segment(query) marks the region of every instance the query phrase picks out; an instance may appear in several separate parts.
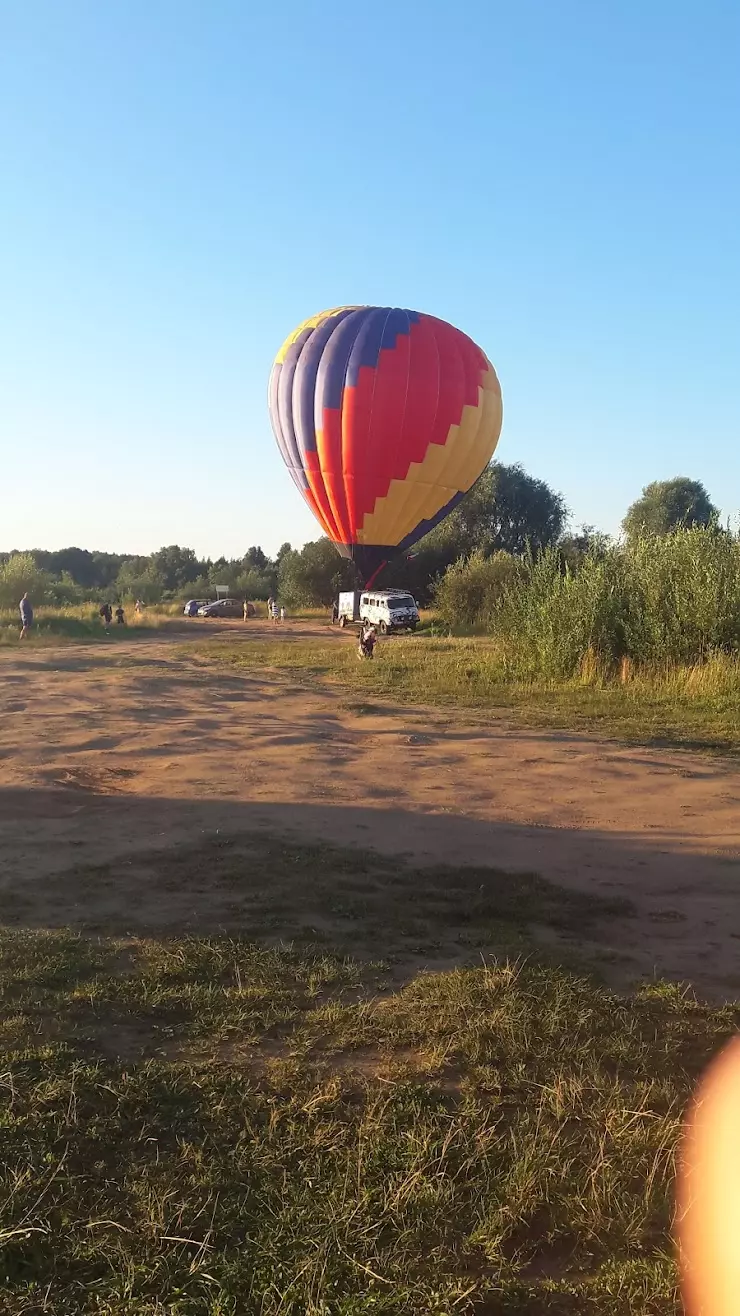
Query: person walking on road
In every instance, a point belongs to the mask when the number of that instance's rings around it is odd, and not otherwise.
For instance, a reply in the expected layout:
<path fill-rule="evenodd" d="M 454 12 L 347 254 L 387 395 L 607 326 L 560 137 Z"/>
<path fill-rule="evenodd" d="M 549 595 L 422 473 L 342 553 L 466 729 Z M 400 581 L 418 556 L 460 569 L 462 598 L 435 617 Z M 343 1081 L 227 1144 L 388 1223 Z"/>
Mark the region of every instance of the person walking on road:
<path fill-rule="evenodd" d="M 27 593 L 24 593 L 19 605 L 21 623 L 20 640 L 26 639 L 33 622 L 33 609 Z"/>
<path fill-rule="evenodd" d="M 106 632 L 108 632 L 112 619 L 113 614 L 110 604 L 106 602 L 99 608 L 99 614 L 103 622 Z"/>

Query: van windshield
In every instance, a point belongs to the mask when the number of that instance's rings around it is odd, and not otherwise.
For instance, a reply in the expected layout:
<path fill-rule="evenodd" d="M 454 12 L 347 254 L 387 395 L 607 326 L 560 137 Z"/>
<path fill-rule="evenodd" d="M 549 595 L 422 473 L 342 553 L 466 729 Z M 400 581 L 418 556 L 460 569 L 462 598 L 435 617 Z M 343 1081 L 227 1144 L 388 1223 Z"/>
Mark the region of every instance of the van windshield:
<path fill-rule="evenodd" d="M 389 600 L 389 606 L 391 610 L 414 609 L 416 605 L 414 599 L 409 595 L 402 595 Z"/>

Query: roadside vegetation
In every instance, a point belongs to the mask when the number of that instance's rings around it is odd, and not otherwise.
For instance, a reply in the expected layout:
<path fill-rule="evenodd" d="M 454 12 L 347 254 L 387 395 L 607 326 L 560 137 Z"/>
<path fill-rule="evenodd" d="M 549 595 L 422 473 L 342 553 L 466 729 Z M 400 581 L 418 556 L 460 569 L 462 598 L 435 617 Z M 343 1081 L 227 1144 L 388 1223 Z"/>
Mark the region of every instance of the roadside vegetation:
<path fill-rule="evenodd" d="M 77 931 L 33 930 L 26 907 L 8 908 L 0 942 L 3 957 L 0 1206 L 3 1271 L 0 1312 L 103 1316 L 324 1316 L 407 1315 L 677 1316 L 679 1305 L 671 1231 L 674 1161 L 683 1113 L 697 1074 L 738 1025 L 735 1008 L 709 1009 L 676 985 L 652 982 L 625 997 L 537 952 L 536 927 L 589 936 L 627 912 L 531 878 L 455 869 L 414 871 L 403 864 L 336 850 L 299 848 L 258 836 L 160 856 L 162 888 L 202 894 L 204 878 L 242 904 L 248 932 L 151 935 L 104 924 Z M 457 966 L 425 973 L 436 935 L 449 940 L 451 922 L 458 924 Z M 99 888 L 109 875 L 99 868 L 60 875 L 60 880 Z"/>
<path fill-rule="evenodd" d="M 633 667 L 654 670 L 703 663 L 719 655 L 736 655 L 740 648 L 740 540 L 718 527 L 678 529 L 664 535 L 639 534 L 622 544 L 589 548 L 575 570 L 564 567 L 559 550 L 551 548 L 519 558 L 502 552 L 487 558 L 479 553 L 452 565 L 437 585 L 436 604 L 441 623 L 450 629 L 468 627 L 494 636 L 512 676 L 571 678 L 592 670 L 604 677 L 628 675 Z"/>

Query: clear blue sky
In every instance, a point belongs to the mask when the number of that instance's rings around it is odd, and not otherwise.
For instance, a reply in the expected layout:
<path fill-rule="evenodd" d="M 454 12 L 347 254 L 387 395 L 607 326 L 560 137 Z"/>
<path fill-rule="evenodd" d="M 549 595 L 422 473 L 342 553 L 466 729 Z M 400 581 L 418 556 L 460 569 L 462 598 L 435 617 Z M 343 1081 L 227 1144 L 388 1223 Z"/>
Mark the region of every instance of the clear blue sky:
<path fill-rule="evenodd" d="M 3 484 L 0 548 L 80 546 L 141 553 L 175 541 L 212 556 L 315 537 L 315 525 L 280 461 L 266 417 L 266 384 L 273 355 L 292 326 L 323 307 L 347 303 L 399 304 L 446 317 L 481 343 L 499 371 L 506 408 L 499 458 L 520 462 L 563 492 L 575 519 L 613 531 L 645 481 L 684 473 L 702 479 L 726 514 L 740 510 L 740 7 L 735 0 L 516 0 L 375 0 L 372 4 L 309 0 L 0 0 L 0 438 Z"/>

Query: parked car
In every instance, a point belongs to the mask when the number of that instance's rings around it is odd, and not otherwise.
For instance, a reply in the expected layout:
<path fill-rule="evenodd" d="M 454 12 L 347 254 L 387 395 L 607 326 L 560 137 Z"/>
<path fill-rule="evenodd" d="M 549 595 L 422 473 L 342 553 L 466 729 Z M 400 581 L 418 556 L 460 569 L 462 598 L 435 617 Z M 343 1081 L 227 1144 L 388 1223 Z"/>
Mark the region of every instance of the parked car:
<path fill-rule="evenodd" d="M 404 629 L 413 631 L 419 623 L 419 615 L 416 601 L 408 592 L 400 590 L 371 590 L 367 591 L 349 591 L 338 594 L 338 620 L 341 627 L 354 623 L 368 621 L 375 625 L 382 634 Z"/>
<path fill-rule="evenodd" d="M 198 608 L 197 616 L 208 618 L 243 618 L 243 602 L 237 599 L 225 598 L 204 605 Z"/>
<path fill-rule="evenodd" d="M 183 615 L 187 617 L 194 617 L 197 615 L 200 608 L 205 606 L 211 601 L 202 599 L 200 600 L 189 600 L 185 605 L 183 611 Z"/>

